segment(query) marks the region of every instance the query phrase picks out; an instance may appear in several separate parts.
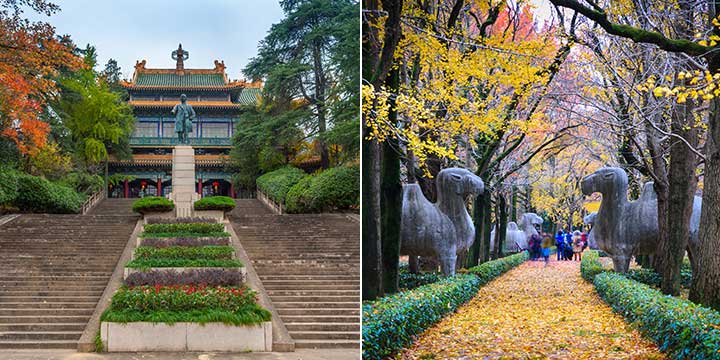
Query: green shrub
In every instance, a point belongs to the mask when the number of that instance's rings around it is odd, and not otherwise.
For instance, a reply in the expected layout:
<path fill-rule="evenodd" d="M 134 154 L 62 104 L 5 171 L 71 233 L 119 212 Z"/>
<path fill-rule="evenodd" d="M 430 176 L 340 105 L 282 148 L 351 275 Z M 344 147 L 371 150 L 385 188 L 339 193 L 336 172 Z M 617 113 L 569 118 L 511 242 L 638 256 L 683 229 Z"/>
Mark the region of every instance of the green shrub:
<path fill-rule="evenodd" d="M 183 232 L 178 231 L 174 232 L 150 233 L 143 232 L 137 236 L 143 238 L 203 238 L 203 240 L 209 240 L 209 238 L 227 238 L 231 236 L 228 232 L 217 232 L 205 233 L 189 232 L 185 231 Z"/>
<path fill-rule="evenodd" d="M 239 325 L 249 325 L 270 321 L 272 315 L 256 303 L 256 293 L 247 287 L 210 287 L 187 285 L 183 286 L 140 286 L 131 288 L 123 287 L 115 293 L 108 308 L 101 316 L 101 321 L 118 322 L 122 323 L 139 321 L 173 323 L 178 322 L 196 322 L 200 323 L 217 322 Z"/>
<path fill-rule="evenodd" d="M 213 267 L 234 268 L 243 267 L 244 265 L 239 260 L 217 259 L 186 259 L 164 258 L 138 258 L 129 262 L 125 265 L 127 268 L 140 269 L 160 268 L 171 267 Z"/>
<path fill-rule="evenodd" d="M 287 166 L 271 172 L 269 172 L 257 178 L 256 183 L 258 188 L 271 199 L 279 203 L 285 203 L 287 193 L 298 181 L 307 176 L 302 170 L 289 166 Z"/>
<path fill-rule="evenodd" d="M 457 275 L 453 277 L 446 277 L 434 283 L 425 285 L 371 302 L 363 304 L 362 334 L 364 359 L 382 359 L 411 343 L 414 335 L 418 334 L 476 295 L 478 289 L 483 285 L 516 266 L 521 264 L 529 258 L 528 252 L 523 252 L 484 263 L 468 270 L 468 274 Z"/>
<path fill-rule="evenodd" d="M 194 203 L 194 210 L 221 210 L 225 212 L 231 211 L 235 206 L 235 202 L 232 198 L 225 196 L 213 196 L 209 197 L 206 197 L 199 200 Z"/>
<path fill-rule="evenodd" d="M 47 213 L 78 213 L 83 202 L 83 197 L 72 189 L 61 185 L 55 184 L 43 178 L 24 174 L 18 176 L 18 192 L 14 205 L 18 207 L 21 211 Z"/>
<path fill-rule="evenodd" d="M 145 234 L 167 233 L 174 232 L 183 232 L 203 234 L 221 232 L 225 230 L 225 225 L 222 223 L 174 223 L 170 224 L 146 224 L 144 227 Z"/>
<path fill-rule="evenodd" d="M 641 269 L 630 269 L 625 276 L 631 279 L 653 287 L 660 287 L 661 285 L 662 277 L 652 269 L 639 268 Z M 680 281 L 682 287 L 689 288 L 692 281 L 692 271 L 689 269 L 682 266 L 680 274 Z"/>
<path fill-rule="evenodd" d="M 473 274 L 480 278 L 480 284 L 483 285 L 503 274 L 509 270 L 521 264 L 529 259 L 529 254 L 526 250 L 519 253 L 498 259 L 486 262 L 477 266 L 468 269 L 468 274 Z"/>
<path fill-rule="evenodd" d="M 720 352 L 720 313 L 711 309 L 703 307 L 683 299 L 665 295 L 645 285 L 615 273 L 604 273 L 595 276 L 594 284 L 600 296 L 618 313 L 624 316 L 644 333 L 654 339 L 660 349 L 668 354 L 671 358 L 696 360 L 711 359 L 718 359 Z"/>
<path fill-rule="evenodd" d="M 157 212 L 166 212 L 170 211 L 174 209 L 174 203 L 169 199 L 163 197 L 155 196 L 149 196 L 137 200 L 133 202 L 132 207 L 133 211 L 143 214 Z"/>
<path fill-rule="evenodd" d="M 596 250 L 589 250 L 584 252 L 580 266 L 581 275 L 586 281 L 592 282 L 596 275 L 603 272 L 607 271 L 599 261 L 599 252 Z"/>
<path fill-rule="evenodd" d="M 136 248 L 134 253 L 136 259 L 232 259 L 234 252 L 233 248 L 229 246 L 209 246 L 195 247 L 177 246 L 161 248 L 142 246 Z"/>
<path fill-rule="evenodd" d="M 342 166 L 328 169 L 307 179 L 302 180 L 293 186 L 288 193 L 286 198 L 287 212 L 292 213 L 296 213 L 317 212 L 326 209 L 347 209 L 359 206 L 359 168 L 356 164 L 352 166 Z"/>
<path fill-rule="evenodd" d="M 477 276 L 469 275 L 458 275 L 445 278 L 435 283 L 422 286 L 412 290 L 402 292 L 371 302 L 364 303 L 362 309 L 362 316 L 363 359 L 383 359 L 412 342 L 413 336 L 420 333 L 475 296 L 480 286 L 480 280 Z"/>
<path fill-rule="evenodd" d="M 12 204 L 16 199 L 18 195 L 18 179 L 19 175 L 18 172 L 13 169 L 4 168 L 0 168 L 0 206 Z"/>
<path fill-rule="evenodd" d="M 443 278 L 442 274 L 437 272 L 427 272 L 415 274 L 409 272 L 405 269 L 401 268 L 398 275 L 399 279 L 399 288 L 409 290 L 425 285 L 437 282 Z"/>

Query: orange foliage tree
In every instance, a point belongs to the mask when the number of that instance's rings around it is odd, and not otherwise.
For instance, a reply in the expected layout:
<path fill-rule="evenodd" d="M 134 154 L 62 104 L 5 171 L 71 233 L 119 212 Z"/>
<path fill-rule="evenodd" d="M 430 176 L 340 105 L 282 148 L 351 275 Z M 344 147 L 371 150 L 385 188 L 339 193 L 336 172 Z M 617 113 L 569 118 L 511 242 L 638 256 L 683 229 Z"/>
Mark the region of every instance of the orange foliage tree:
<path fill-rule="evenodd" d="M 67 37 L 56 37 L 54 29 L 50 24 L 42 22 L 32 22 L 23 18 L 21 6 L 26 6 L 35 11 L 49 16 L 60 10 L 57 6 L 44 0 L 19 1 L 15 0 L 0 0 L 0 134 L 14 142 L 22 155 L 32 156 L 46 145 L 50 125 L 40 118 L 48 100 L 57 90 L 53 77 L 57 76 L 61 69 L 75 70 L 82 66 L 82 60 L 74 54 L 71 43 Z"/>

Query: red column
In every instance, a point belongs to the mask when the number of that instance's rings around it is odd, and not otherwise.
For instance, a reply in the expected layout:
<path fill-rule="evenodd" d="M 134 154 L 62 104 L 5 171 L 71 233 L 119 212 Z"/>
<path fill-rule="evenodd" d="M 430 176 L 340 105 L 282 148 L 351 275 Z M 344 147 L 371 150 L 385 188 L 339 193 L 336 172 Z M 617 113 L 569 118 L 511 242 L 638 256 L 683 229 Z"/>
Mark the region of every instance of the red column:
<path fill-rule="evenodd" d="M 201 198 L 202 196 L 202 180 L 200 177 L 198 180 L 198 191 L 197 191 Z"/>
<path fill-rule="evenodd" d="M 230 186 L 230 196 L 231 198 L 235 198 L 234 185 L 231 181 Z"/>
<path fill-rule="evenodd" d="M 124 182 L 124 197 L 127 198 L 129 197 L 129 183 L 127 179 L 125 179 Z"/>
<path fill-rule="evenodd" d="M 162 178 L 158 177 L 157 182 L 157 196 L 162 196 Z"/>

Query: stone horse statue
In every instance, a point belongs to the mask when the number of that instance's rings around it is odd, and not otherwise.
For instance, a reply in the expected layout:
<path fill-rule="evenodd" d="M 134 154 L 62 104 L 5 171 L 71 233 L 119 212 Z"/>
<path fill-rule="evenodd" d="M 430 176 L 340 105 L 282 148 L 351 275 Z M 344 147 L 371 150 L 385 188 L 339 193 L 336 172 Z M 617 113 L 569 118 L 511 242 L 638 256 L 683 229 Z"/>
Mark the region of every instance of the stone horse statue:
<path fill-rule="evenodd" d="M 418 184 L 408 184 L 403 186 L 403 199 L 400 235 L 401 253 L 412 256 L 433 256 L 438 258 L 444 275 L 454 275 L 458 252 L 467 250 L 474 242 L 475 230 L 472 220 L 466 209 L 465 201 L 468 195 L 479 196 L 484 190 L 484 184 L 480 178 L 468 170 L 459 168 L 448 168 L 439 172 L 436 179 L 437 195 L 437 202 L 433 204 L 425 198 Z"/>
<path fill-rule="evenodd" d="M 609 254 L 613 260 L 614 268 L 616 272 L 627 272 L 631 257 L 635 255 L 652 255 L 657 248 L 658 230 L 657 199 L 652 183 L 646 183 L 643 187 L 641 195 L 636 201 L 628 201 L 627 197 L 628 181 L 627 174 L 620 168 L 609 167 L 600 169 L 582 179 L 581 188 L 584 195 L 589 195 L 595 192 L 602 193 L 602 199 L 600 208 L 594 219 L 594 225 L 591 233 L 599 248 Z M 700 197 L 695 196 L 690 224 L 691 230 L 689 236 L 688 247 L 692 262 L 692 254 L 697 247 L 697 233 L 702 202 Z M 693 261 L 693 270 L 695 265 Z"/>
<path fill-rule="evenodd" d="M 529 240 L 532 235 L 539 235 L 534 225 L 540 225 L 543 223 L 543 219 L 535 213 L 524 213 L 521 217 L 519 226 L 514 222 L 508 222 L 506 229 L 506 237 L 503 252 L 517 252 L 529 248 Z M 491 239 L 490 244 L 491 249 L 495 249 L 495 228 L 491 232 Z"/>
<path fill-rule="evenodd" d="M 589 248 L 594 250 L 598 249 L 598 247 L 597 243 L 594 238 L 594 231 L 593 233 L 592 228 L 594 225 L 595 219 L 597 215 L 597 212 L 593 212 L 584 217 L 583 220 L 584 223 L 591 226 L 591 228 L 588 233 L 587 235 L 588 245 Z"/>

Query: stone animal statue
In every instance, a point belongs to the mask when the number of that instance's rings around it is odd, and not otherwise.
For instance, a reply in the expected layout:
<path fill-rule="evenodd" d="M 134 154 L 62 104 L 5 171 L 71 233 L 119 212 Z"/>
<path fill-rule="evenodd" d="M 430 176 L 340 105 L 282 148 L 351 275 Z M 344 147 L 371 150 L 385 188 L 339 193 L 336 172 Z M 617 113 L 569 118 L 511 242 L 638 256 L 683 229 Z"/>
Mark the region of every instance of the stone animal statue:
<path fill-rule="evenodd" d="M 408 184 L 403 186 L 403 198 L 400 234 L 401 254 L 412 256 L 433 256 L 438 258 L 444 275 L 454 275 L 458 253 L 468 249 L 474 241 L 475 229 L 471 218 L 466 209 L 465 202 L 468 195 L 476 196 L 484 192 L 484 184 L 480 178 L 468 170 L 459 168 L 448 168 L 439 172 L 436 179 L 437 195 L 437 202 L 433 204 L 425 198 L 418 184 Z"/>
<path fill-rule="evenodd" d="M 643 187 L 641 195 L 636 201 L 628 201 L 627 197 L 628 181 L 626 172 L 619 168 L 609 167 L 600 169 L 582 179 L 581 186 L 583 194 L 588 195 L 597 192 L 602 193 L 602 201 L 594 221 L 592 232 L 595 241 L 600 249 L 609 254 L 613 260 L 615 271 L 620 272 L 627 272 L 631 257 L 635 255 L 650 255 L 654 253 L 657 247 L 658 229 L 657 200 L 652 183 L 646 183 Z M 691 230 L 688 235 L 689 251 L 692 260 L 692 254 L 697 247 L 697 235 L 701 206 L 701 198 L 696 196 L 694 200 L 693 211 L 690 222 Z"/>
<path fill-rule="evenodd" d="M 597 242 L 596 242 L 594 237 L 594 233 L 592 230 L 593 225 L 594 227 L 594 222 L 597 215 L 597 212 L 593 212 L 584 217 L 583 222 L 586 224 L 591 226 L 591 228 L 587 235 L 588 242 L 588 246 L 590 249 L 597 250 L 598 248 Z"/>
<path fill-rule="evenodd" d="M 508 222 L 506 229 L 506 237 L 503 252 L 517 252 L 529 248 L 529 240 L 532 235 L 539 235 L 534 225 L 540 225 L 543 223 L 543 219 L 535 213 L 524 213 L 521 217 L 519 226 L 514 222 Z M 491 232 L 490 246 L 491 250 L 495 248 L 495 227 Z M 522 236 L 515 233 L 517 231 L 522 232 Z"/>

